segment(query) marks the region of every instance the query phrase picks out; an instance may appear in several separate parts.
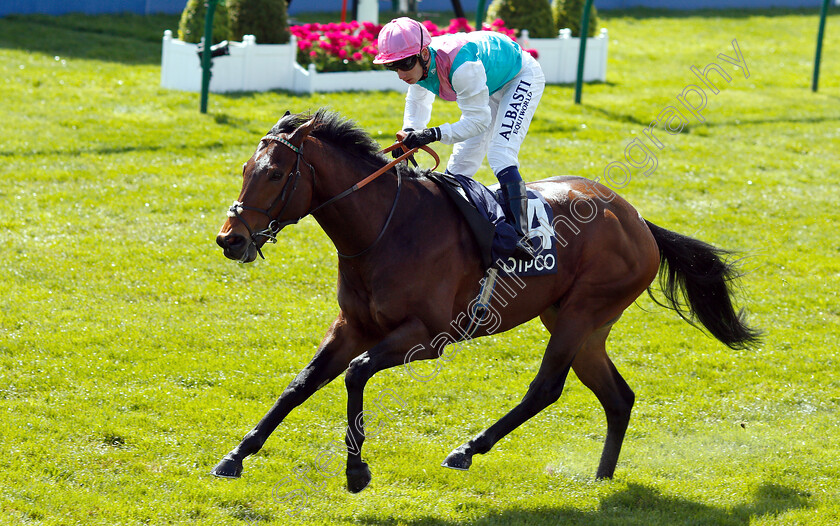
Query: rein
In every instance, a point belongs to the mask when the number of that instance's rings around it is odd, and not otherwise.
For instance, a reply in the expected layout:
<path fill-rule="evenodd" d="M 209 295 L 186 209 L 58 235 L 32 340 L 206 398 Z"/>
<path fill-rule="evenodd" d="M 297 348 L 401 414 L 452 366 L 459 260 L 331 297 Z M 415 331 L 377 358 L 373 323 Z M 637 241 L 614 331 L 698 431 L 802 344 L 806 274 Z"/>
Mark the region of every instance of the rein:
<path fill-rule="evenodd" d="M 266 259 L 257 243 L 261 237 L 265 237 L 267 242 L 276 243 L 276 236 L 279 231 L 286 226 L 297 223 L 305 217 L 359 190 L 382 175 L 402 161 L 414 155 L 419 149 L 423 149 L 435 159 L 435 165 L 432 170 L 439 166 L 440 160 L 436 152 L 426 145 L 408 150 L 399 142 L 383 149 L 378 153 L 387 153 L 399 148 L 406 152 L 344 191 L 329 199 L 296 219 L 280 222 L 278 220 L 292 200 L 292 196 L 297 187 L 300 177 L 300 163 L 302 159 L 313 175 L 313 187 L 317 181 L 314 167 L 303 158 L 303 144 L 299 147 L 294 146 L 286 138 L 274 135 L 266 135 L 261 140 L 272 140 L 277 141 L 286 146 L 296 153 L 295 167 L 287 174 L 287 180 L 277 198 L 265 209 L 247 206 L 236 200 L 230 207 L 227 216 L 240 220 L 249 232 L 251 240 L 261 258 Z M 351 255 L 346 255 L 337 251 L 338 256 L 347 259 L 358 257 L 370 251 L 382 238 L 393 217 L 401 190 L 401 175 L 397 170 L 397 192 L 387 218 L 379 234 L 372 244 L 358 253 Z M 258 212 L 268 217 L 270 221 L 266 229 L 255 232 L 241 214 L 246 210 Z M 291 183 L 291 190 L 280 211 L 272 218 L 271 210 L 284 199 Z M 244 252 L 242 262 L 247 256 L 247 251 Z"/>

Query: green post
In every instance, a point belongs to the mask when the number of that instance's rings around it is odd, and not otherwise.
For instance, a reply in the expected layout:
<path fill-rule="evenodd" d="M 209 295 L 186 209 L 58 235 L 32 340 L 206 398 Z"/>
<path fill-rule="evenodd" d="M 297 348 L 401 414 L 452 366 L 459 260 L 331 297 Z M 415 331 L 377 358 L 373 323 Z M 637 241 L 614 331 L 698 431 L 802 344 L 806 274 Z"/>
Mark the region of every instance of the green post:
<path fill-rule="evenodd" d="M 821 15 L 818 32 L 814 66 L 812 80 L 812 91 L 816 92 L 818 87 L 819 71 L 821 59 L 821 52 L 824 33 L 825 23 L 827 15 L 829 0 L 823 0 Z"/>
<path fill-rule="evenodd" d="M 486 10 L 486 0 L 479 0 L 477 9 L 476 14 L 476 22 L 475 26 L 476 30 L 480 30 L 482 22 L 483 23 Z"/>
<path fill-rule="evenodd" d="M 203 43 L 202 64 L 202 84 L 200 110 L 201 113 L 207 113 L 208 96 L 212 65 L 211 58 L 213 20 L 214 13 L 218 0 L 207 0 L 206 6 L 207 8 L 205 20 L 205 27 Z"/>
<path fill-rule="evenodd" d="M 588 32 L 589 18 L 592 0 L 586 0 L 583 11 L 581 25 L 579 52 L 577 68 L 577 72 L 575 90 L 575 103 L 580 105 L 581 101 L 583 76 L 585 61 L 585 53 L 588 36 Z"/>

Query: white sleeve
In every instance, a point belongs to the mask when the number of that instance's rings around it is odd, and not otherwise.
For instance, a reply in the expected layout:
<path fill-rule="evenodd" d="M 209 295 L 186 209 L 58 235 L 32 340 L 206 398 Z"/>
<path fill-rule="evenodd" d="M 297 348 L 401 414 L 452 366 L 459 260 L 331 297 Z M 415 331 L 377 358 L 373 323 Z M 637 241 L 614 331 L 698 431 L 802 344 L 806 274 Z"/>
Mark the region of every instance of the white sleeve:
<path fill-rule="evenodd" d="M 453 144 L 484 133 L 491 124 L 491 113 L 489 105 L 489 92 L 485 70 L 483 64 L 479 61 L 463 63 L 452 75 L 452 84 L 457 96 L 456 100 L 462 115 L 456 123 L 448 123 L 440 126 L 442 136 L 441 141 L 446 144 Z"/>
<path fill-rule="evenodd" d="M 410 128 L 417 130 L 425 129 L 430 121 L 432 108 L 435 97 L 434 93 L 418 85 L 414 84 L 409 86 L 406 96 L 406 101 L 404 113 L 403 129 Z"/>

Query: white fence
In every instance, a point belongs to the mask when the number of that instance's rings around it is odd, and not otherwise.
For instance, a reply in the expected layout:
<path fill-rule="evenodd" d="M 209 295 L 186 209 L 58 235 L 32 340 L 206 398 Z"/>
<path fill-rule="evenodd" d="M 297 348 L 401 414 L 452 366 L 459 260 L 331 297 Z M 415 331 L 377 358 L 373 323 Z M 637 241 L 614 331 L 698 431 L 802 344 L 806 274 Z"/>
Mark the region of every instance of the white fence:
<path fill-rule="evenodd" d="M 312 64 L 306 69 L 296 62 L 296 41 L 293 35 L 289 44 L 256 44 L 253 35 L 246 35 L 241 42 L 230 42 L 230 55 L 214 58 L 211 72 L 210 91 L 217 93 L 245 91 L 287 90 L 294 93 L 306 93 L 344 91 L 406 90 L 406 85 L 391 71 L 377 71 L 318 73 Z M 197 92 L 201 90 L 202 71 L 196 44 L 191 44 L 172 38 L 172 32 L 168 30 L 164 34 L 162 46 L 161 86 L 165 88 Z M 558 39 L 530 39 L 524 46 L 536 49 L 548 83 L 571 83 L 575 81 L 579 46 L 579 39 L 569 37 L 569 30 L 561 30 Z M 583 81 L 606 81 L 607 48 L 608 39 L 606 30 L 602 29 L 598 37 L 588 39 Z"/>
<path fill-rule="evenodd" d="M 576 82 L 580 39 L 571 37 L 571 30 L 562 28 L 559 33 L 559 37 L 552 39 L 529 39 L 527 30 L 523 30 L 520 40 L 524 47 L 535 49 L 538 53 L 538 60 L 549 84 L 567 84 Z M 602 28 L 598 36 L 587 39 L 583 76 L 584 82 L 606 81 L 607 54 L 609 41 L 607 30 Z"/>

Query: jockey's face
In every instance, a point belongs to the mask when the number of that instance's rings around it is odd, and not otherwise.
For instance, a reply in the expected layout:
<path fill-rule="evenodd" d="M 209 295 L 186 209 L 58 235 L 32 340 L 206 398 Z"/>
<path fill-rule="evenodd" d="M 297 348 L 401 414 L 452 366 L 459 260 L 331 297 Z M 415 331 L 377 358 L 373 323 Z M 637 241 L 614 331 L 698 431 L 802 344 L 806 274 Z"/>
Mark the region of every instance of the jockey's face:
<path fill-rule="evenodd" d="M 423 78 L 424 72 L 423 62 L 427 62 L 430 55 L 428 48 L 424 48 L 421 52 L 421 56 L 422 60 L 416 60 L 413 66 L 409 70 L 395 69 L 400 79 L 408 84 L 415 84 Z"/>
<path fill-rule="evenodd" d="M 419 81 L 423 73 L 422 66 L 418 60 L 414 66 L 414 67 L 406 71 L 404 70 L 397 70 L 400 79 L 405 82 L 409 84 L 414 84 Z"/>

